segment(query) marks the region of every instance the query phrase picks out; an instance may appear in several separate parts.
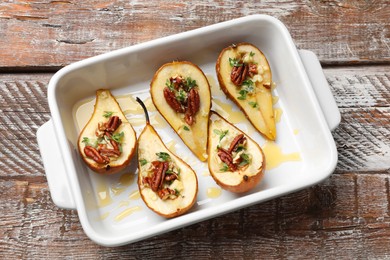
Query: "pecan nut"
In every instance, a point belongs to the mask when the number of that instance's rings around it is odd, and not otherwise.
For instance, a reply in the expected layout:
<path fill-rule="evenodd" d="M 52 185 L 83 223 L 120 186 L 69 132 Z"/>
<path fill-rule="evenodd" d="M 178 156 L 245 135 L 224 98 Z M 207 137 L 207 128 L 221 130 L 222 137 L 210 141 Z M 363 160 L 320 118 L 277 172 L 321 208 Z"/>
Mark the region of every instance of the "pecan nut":
<path fill-rule="evenodd" d="M 172 173 L 173 174 L 169 174 L 165 176 L 165 181 L 172 181 L 178 178 L 178 176 L 176 174 Z"/>
<path fill-rule="evenodd" d="M 105 131 L 112 133 L 113 132 L 119 127 L 122 122 L 120 118 L 117 116 L 111 116 L 108 121 L 108 122 L 104 124 L 105 128 Z"/>
<path fill-rule="evenodd" d="M 230 153 L 234 152 L 237 148 L 238 148 L 239 144 L 243 144 L 245 142 L 246 138 L 244 135 L 245 134 L 240 134 L 236 136 L 231 143 L 229 148 L 228 151 Z"/>
<path fill-rule="evenodd" d="M 181 104 L 180 103 L 176 98 L 174 92 L 170 90 L 170 89 L 166 87 L 163 92 L 164 96 L 165 99 L 169 106 L 176 112 L 180 113 L 184 113 L 185 111 Z"/>
<path fill-rule="evenodd" d="M 269 83 L 263 83 L 263 86 L 267 89 L 271 89 L 271 84 Z"/>
<path fill-rule="evenodd" d="M 192 88 L 189 92 L 188 96 L 186 113 L 185 116 L 185 120 L 187 124 L 192 125 L 194 122 L 194 117 L 199 110 L 200 106 L 200 99 L 199 94 L 197 90 Z"/>
<path fill-rule="evenodd" d="M 169 79 L 170 81 L 173 85 L 175 89 L 179 89 L 184 83 L 183 78 L 179 76 L 175 76 L 177 77 L 172 77 Z"/>
<path fill-rule="evenodd" d="M 109 162 L 109 159 L 105 156 L 101 155 L 94 147 L 90 146 L 85 146 L 84 148 L 84 152 L 86 156 L 92 159 L 96 162 L 100 164 L 104 164 Z"/>
<path fill-rule="evenodd" d="M 220 147 L 218 149 L 217 155 L 218 155 L 222 162 L 224 162 L 228 167 L 230 171 L 236 171 L 240 166 L 241 161 L 242 163 L 242 159 L 241 157 L 237 159 L 233 160 L 233 155 L 232 153 L 236 151 L 239 145 L 244 143 L 246 140 L 246 136 L 245 138 L 244 134 L 238 134 L 233 140 L 230 144 L 229 149 L 227 150 Z"/>
<path fill-rule="evenodd" d="M 190 113 L 186 113 L 184 118 L 186 122 L 188 125 L 192 125 L 194 122 L 194 118 Z"/>
<path fill-rule="evenodd" d="M 189 92 L 188 103 L 189 110 L 190 110 L 192 115 L 194 115 L 199 111 L 200 105 L 200 99 L 198 91 L 196 89 L 192 88 Z"/>
<path fill-rule="evenodd" d="M 169 188 L 165 188 L 163 189 L 162 189 L 157 192 L 159 197 L 163 200 L 169 199 L 168 198 L 172 195 L 177 196 L 176 191 Z"/>
<path fill-rule="evenodd" d="M 231 72 L 230 78 L 231 76 L 231 81 L 237 86 L 241 86 L 243 82 L 249 74 L 249 66 L 245 63 L 241 65 L 243 66 L 234 66 Z"/>
<path fill-rule="evenodd" d="M 151 189 L 155 192 L 157 192 L 162 185 L 165 178 L 165 174 L 168 169 L 169 165 L 169 163 L 167 162 L 160 162 L 156 163 L 153 163 L 153 165 L 156 165 L 154 169 L 154 173 L 151 181 L 150 182 Z"/>
<path fill-rule="evenodd" d="M 250 63 L 249 66 L 249 74 L 252 78 L 255 74 L 259 74 L 258 73 L 257 65 L 253 63 Z"/>
<path fill-rule="evenodd" d="M 121 153 L 120 152 L 119 150 L 110 149 L 104 148 L 106 149 L 100 149 L 100 155 L 111 157 L 119 157 Z"/>
<path fill-rule="evenodd" d="M 113 148 L 111 148 L 113 149 L 107 148 L 107 144 L 98 144 L 98 148 L 96 150 L 98 154 L 99 154 L 103 157 L 107 157 L 107 158 L 108 162 L 110 160 L 108 157 L 118 157 L 121 155 L 121 151 L 120 150 L 119 145 L 116 141 L 112 139 L 112 135 L 109 132 L 105 132 L 105 134 L 108 138 Z"/>
<path fill-rule="evenodd" d="M 84 146 L 84 152 L 87 157 L 92 158 L 96 162 L 100 164 L 106 164 L 110 162 L 110 157 L 119 157 L 121 154 L 119 143 L 112 139 L 112 133 L 116 131 L 123 121 L 117 116 L 111 116 L 107 122 L 99 122 L 96 130 L 95 131 L 95 135 L 100 138 L 107 136 L 111 145 L 112 145 L 113 149 L 109 149 L 106 144 L 98 144 L 97 149 L 91 146 Z M 109 165 L 106 166 L 109 167 Z"/>
<path fill-rule="evenodd" d="M 223 162 L 228 166 L 229 170 L 234 171 L 238 170 L 237 169 L 237 164 L 236 166 L 233 162 L 232 154 L 231 156 L 230 152 L 229 152 L 222 148 L 218 148 L 218 152 L 217 154 L 221 160 Z"/>
<path fill-rule="evenodd" d="M 154 173 L 150 184 L 152 190 L 156 192 L 158 189 L 160 185 L 162 179 L 163 169 L 163 163 L 160 162 L 154 169 Z"/>
<path fill-rule="evenodd" d="M 108 132 L 105 133 L 105 134 L 108 138 L 110 142 L 110 143 L 115 151 L 118 151 L 120 154 L 120 150 L 118 142 L 117 142 L 113 139 L 111 134 Z"/>

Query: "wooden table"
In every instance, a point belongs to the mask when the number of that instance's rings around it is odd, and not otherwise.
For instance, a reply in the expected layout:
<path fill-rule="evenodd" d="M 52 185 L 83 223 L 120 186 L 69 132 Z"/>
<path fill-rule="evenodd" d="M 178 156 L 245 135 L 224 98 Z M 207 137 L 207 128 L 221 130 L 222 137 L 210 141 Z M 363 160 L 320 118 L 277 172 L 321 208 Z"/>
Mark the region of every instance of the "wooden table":
<path fill-rule="evenodd" d="M 390 34 L 390 6 L 387 0 L 367 1 L 348 0 L 316 1 L 191 1 L 146 1 L 110 0 L 102 1 L 51 0 L 5 1 L 0 2 L 0 174 L 0 258 L 89 258 L 94 259 L 153 258 L 259 258 L 263 259 L 282 258 L 350 258 L 390 258 Z M 288 27 L 298 48 L 312 50 L 318 55 L 342 116 L 341 124 L 333 133 L 339 153 L 339 162 L 333 175 L 323 183 L 307 189 L 140 242 L 116 248 L 104 248 L 92 242 L 86 237 L 78 220 L 77 212 L 57 208 L 51 200 L 35 134 L 38 128 L 50 118 L 47 100 L 47 83 L 55 71 L 68 64 L 92 56 L 138 43 L 251 14 L 270 14 L 280 19 Z"/>

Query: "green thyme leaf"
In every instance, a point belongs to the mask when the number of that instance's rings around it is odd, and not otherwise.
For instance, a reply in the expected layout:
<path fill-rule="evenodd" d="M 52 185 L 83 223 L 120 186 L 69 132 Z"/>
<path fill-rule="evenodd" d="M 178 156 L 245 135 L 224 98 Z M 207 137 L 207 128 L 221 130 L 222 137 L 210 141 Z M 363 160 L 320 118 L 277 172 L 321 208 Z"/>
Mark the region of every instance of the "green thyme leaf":
<path fill-rule="evenodd" d="M 220 167 L 220 171 L 225 172 L 229 170 L 229 168 L 227 164 L 225 163 L 224 162 L 221 169 Z"/>
<path fill-rule="evenodd" d="M 176 197 L 177 196 L 181 195 L 180 194 L 180 191 L 176 189 L 174 189 Z"/>
<path fill-rule="evenodd" d="M 110 118 L 112 116 L 113 112 L 109 111 L 104 111 L 103 117 L 108 118 Z"/>
<path fill-rule="evenodd" d="M 165 161 L 163 162 L 170 160 L 170 155 L 168 153 L 164 152 L 159 152 L 155 154 L 157 155 L 159 160 L 161 161 Z"/>
<path fill-rule="evenodd" d="M 220 141 L 227 135 L 229 130 L 221 131 L 223 130 L 214 129 L 213 132 L 218 135 L 219 135 L 219 141 Z"/>
<path fill-rule="evenodd" d="M 174 91 L 174 87 L 173 84 L 170 79 L 167 79 L 165 85 L 172 91 Z"/>
<path fill-rule="evenodd" d="M 248 89 L 252 90 L 253 88 L 254 82 L 252 80 L 248 79 L 246 80 L 244 80 L 242 84 L 243 86 L 247 88 L 248 91 Z"/>
<path fill-rule="evenodd" d="M 239 59 L 235 58 L 229 58 L 229 63 L 231 67 L 238 67 L 243 66 L 243 64 Z"/>
<path fill-rule="evenodd" d="M 236 97 L 240 100 L 245 100 L 247 96 L 247 94 L 251 94 L 254 93 L 254 82 L 252 80 L 248 79 L 242 82 L 242 88 L 239 92 L 240 96 Z"/>
<path fill-rule="evenodd" d="M 251 51 L 249 55 L 251 56 L 249 57 L 253 57 L 255 54 L 255 53 Z"/>
<path fill-rule="evenodd" d="M 237 97 L 237 99 L 241 100 L 245 100 L 247 96 L 248 91 L 244 90 L 246 89 L 241 89 L 239 92 L 240 96 Z"/>
<path fill-rule="evenodd" d="M 122 143 L 122 140 L 124 136 L 124 132 L 123 131 L 119 133 L 117 133 L 112 135 L 112 139 L 118 143 Z"/>
<path fill-rule="evenodd" d="M 189 131 L 191 130 L 187 127 L 189 126 L 184 125 L 183 128 L 184 130 Z"/>
<path fill-rule="evenodd" d="M 145 159 L 140 159 L 139 162 L 141 166 L 143 166 L 147 164 L 149 162 Z"/>
<path fill-rule="evenodd" d="M 248 102 L 249 105 L 253 108 L 257 108 L 258 107 L 258 103 L 256 102 L 251 101 L 253 102 Z"/>
<path fill-rule="evenodd" d="M 83 137 L 82 143 L 86 144 L 84 145 L 86 146 L 97 147 L 98 140 L 94 139 L 91 140 L 91 139 L 87 137 Z"/>
<path fill-rule="evenodd" d="M 235 151 L 237 153 L 241 152 L 242 151 L 247 149 L 241 144 L 239 144 Z"/>
<path fill-rule="evenodd" d="M 251 163 L 251 159 L 248 154 L 243 153 L 243 154 L 240 155 L 240 157 L 242 160 L 239 164 L 240 167 L 244 166 Z"/>
<path fill-rule="evenodd" d="M 192 80 L 192 79 L 191 77 L 187 77 L 186 80 L 186 85 L 188 89 L 189 90 L 194 87 L 197 86 L 196 80 Z"/>
<path fill-rule="evenodd" d="M 176 98 L 179 102 L 183 103 L 186 99 L 187 97 L 187 93 L 182 89 L 181 89 L 177 92 L 176 97 Z"/>
<path fill-rule="evenodd" d="M 106 143 L 104 137 L 98 137 L 97 139 L 97 143 L 100 144 Z"/>

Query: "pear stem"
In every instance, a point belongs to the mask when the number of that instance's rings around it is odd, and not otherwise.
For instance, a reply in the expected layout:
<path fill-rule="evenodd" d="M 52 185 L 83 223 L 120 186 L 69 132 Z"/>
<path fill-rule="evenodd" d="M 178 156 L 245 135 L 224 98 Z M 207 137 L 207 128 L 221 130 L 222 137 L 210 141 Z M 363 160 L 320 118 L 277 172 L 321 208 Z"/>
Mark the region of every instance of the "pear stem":
<path fill-rule="evenodd" d="M 146 107 L 142 100 L 140 98 L 136 97 L 136 101 L 141 105 L 144 111 L 146 119 L 146 123 L 149 124 L 150 124 L 150 122 L 148 112 Z"/>

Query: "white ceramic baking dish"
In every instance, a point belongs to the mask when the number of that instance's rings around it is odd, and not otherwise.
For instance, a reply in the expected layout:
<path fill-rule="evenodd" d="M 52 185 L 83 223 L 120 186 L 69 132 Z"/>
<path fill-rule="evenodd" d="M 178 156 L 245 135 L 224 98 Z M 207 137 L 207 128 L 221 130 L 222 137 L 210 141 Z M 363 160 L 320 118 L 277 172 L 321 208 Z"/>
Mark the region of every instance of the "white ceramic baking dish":
<path fill-rule="evenodd" d="M 337 151 L 330 131 L 340 123 L 340 115 L 317 58 L 312 52 L 297 50 L 285 26 L 277 19 L 264 15 L 255 15 L 221 23 L 136 45 L 87 59 L 70 65 L 57 72 L 50 81 L 48 88 L 48 98 L 52 119 L 37 130 L 37 136 L 52 198 L 55 204 L 62 208 L 76 209 L 85 232 L 96 243 L 107 246 L 114 246 L 126 244 L 210 218 L 310 186 L 322 181 L 334 171 L 337 161 Z M 167 220 L 156 215 L 145 206 L 141 199 L 129 200 L 129 195 L 137 189 L 136 182 L 127 182 L 121 193 L 115 194 L 110 188 L 105 195 L 111 201 L 103 205 L 98 203 L 102 196 L 99 186 L 114 187 L 121 175 L 103 176 L 93 173 L 84 165 L 77 151 L 77 140 L 80 128 L 76 123 L 74 108 L 84 100 L 93 100 L 96 89 L 105 88 L 110 89 L 115 96 L 130 94 L 145 100 L 149 97 L 149 84 L 154 73 L 162 64 L 174 60 L 188 60 L 198 65 L 216 86 L 215 63 L 219 53 L 225 46 L 240 42 L 249 42 L 259 47 L 267 57 L 271 67 L 274 81 L 277 86 L 273 93 L 280 98 L 275 106 L 284 112 L 277 126 L 278 137 L 276 143 L 285 153 L 299 153 L 300 161 L 287 162 L 273 169 L 266 171 L 264 180 L 253 190 L 240 196 L 223 190 L 219 196 L 207 196 L 208 188 L 218 187 L 212 178 L 206 174 L 207 165 L 197 160 L 169 127 L 157 128 L 164 141 L 176 141 L 175 150 L 197 171 L 199 183 L 199 191 L 196 205 L 185 215 Z M 248 133 L 262 146 L 267 142 L 258 134 L 246 120 L 236 125 Z M 234 112 L 239 110 L 222 96 L 215 94 L 214 98 L 231 105 Z M 135 159 L 129 169 L 136 174 Z M 213 102 L 213 109 L 218 110 L 217 103 Z M 139 135 L 142 126 L 138 126 L 136 130 Z"/>

